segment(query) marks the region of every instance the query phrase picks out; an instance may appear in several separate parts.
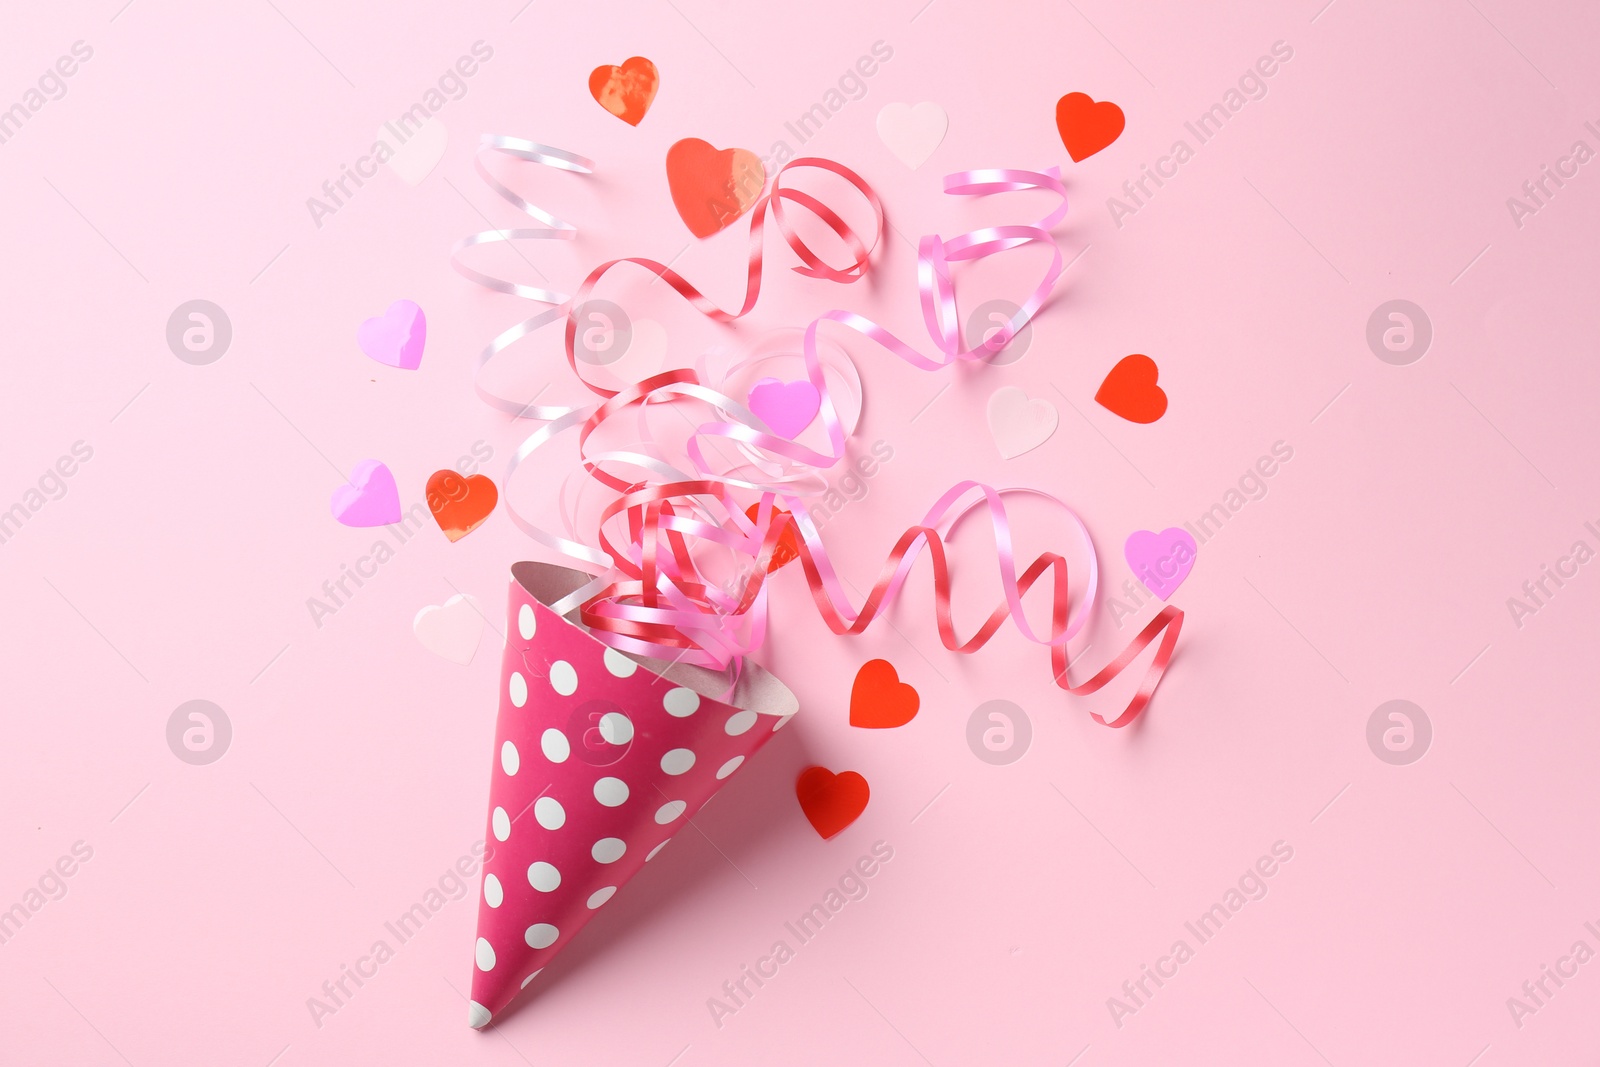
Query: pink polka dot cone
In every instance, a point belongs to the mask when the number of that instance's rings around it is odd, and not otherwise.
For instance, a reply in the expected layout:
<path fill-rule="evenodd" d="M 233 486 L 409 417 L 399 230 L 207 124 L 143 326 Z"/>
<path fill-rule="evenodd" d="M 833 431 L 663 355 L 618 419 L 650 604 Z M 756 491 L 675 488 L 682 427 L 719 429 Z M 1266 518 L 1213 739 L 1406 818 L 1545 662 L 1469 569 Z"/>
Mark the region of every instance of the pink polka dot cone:
<path fill-rule="evenodd" d="M 486 854 L 477 925 L 469 1021 L 474 1028 L 488 1025 L 575 935 L 799 707 L 793 692 L 761 668 L 748 663 L 731 694 L 724 676 L 685 664 L 649 664 L 613 650 L 549 607 L 589 580 L 580 572 L 526 561 L 513 566 L 490 792 Z"/>

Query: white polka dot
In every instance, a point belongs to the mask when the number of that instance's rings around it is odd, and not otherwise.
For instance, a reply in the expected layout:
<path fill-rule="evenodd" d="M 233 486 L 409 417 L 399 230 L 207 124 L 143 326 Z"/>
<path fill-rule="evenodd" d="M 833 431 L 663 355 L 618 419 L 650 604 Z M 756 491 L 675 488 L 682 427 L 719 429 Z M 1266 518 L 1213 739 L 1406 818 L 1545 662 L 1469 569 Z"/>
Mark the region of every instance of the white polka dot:
<path fill-rule="evenodd" d="M 477 939 L 475 954 L 478 968 L 483 971 L 489 971 L 494 968 L 496 960 L 494 949 L 487 939 L 481 937 Z"/>
<path fill-rule="evenodd" d="M 469 1026 L 475 1029 L 480 1029 L 488 1024 L 492 1017 L 490 1011 L 482 1005 L 474 1001 L 469 1003 L 468 1016 Z"/>
<path fill-rule="evenodd" d="M 513 672 L 509 682 L 509 696 L 514 706 L 520 708 L 524 706 L 527 700 L 528 692 L 526 680 L 520 672 Z"/>
<path fill-rule="evenodd" d="M 774 724 L 772 728 L 773 732 L 775 732 L 785 726 L 795 715 L 790 714 L 780 717 Z"/>
<path fill-rule="evenodd" d="M 738 736 L 748 731 L 757 722 L 757 712 L 746 710 L 736 713 L 727 720 L 724 727 L 726 733 L 730 736 Z"/>
<path fill-rule="evenodd" d="M 541 737 L 541 748 L 545 756 L 550 762 L 558 764 L 564 762 L 570 754 L 570 743 L 564 734 L 558 729 L 552 727 L 545 730 Z"/>
<path fill-rule="evenodd" d="M 629 793 L 626 783 L 616 777 L 602 777 L 594 784 L 594 794 L 597 801 L 606 807 L 617 807 L 627 800 Z"/>
<path fill-rule="evenodd" d="M 525 933 L 525 941 L 531 947 L 537 949 L 546 948 L 555 942 L 559 936 L 559 930 L 554 926 L 547 923 L 538 923 L 528 927 Z"/>
<path fill-rule="evenodd" d="M 518 771 L 520 764 L 520 757 L 517 749 L 512 741 L 508 740 L 503 743 L 501 754 L 501 763 L 506 774 L 514 776 Z"/>
<path fill-rule="evenodd" d="M 743 755 L 737 755 L 722 765 L 716 772 L 716 778 L 721 779 L 725 779 L 735 771 L 741 765 L 745 758 Z"/>
<path fill-rule="evenodd" d="M 483 890 L 486 903 L 492 908 L 498 908 L 503 901 L 503 888 L 496 875 L 490 874 L 485 876 Z"/>
<path fill-rule="evenodd" d="M 666 847 L 670 839 L 664 840 L 655 846 L 646 856 L 646 862 L 652 859 Z"/>
<path fill-rule="evenodd" d="M 626 845 L 621 839 L 613 837 L 599 839 L 593 846 L 591 852 L 593 858 L 597 863 L 608 864 L 616 861 L 625 853 Z"/>
<path fill-rule="evenodd" d="M 508 839 L 511 829 L 511 822 L 508 814 L 504 808 L 497 806 L 492 813 L 492 829 L 496 839 L 503 842 Z"/>
<path fill-rule="evenodd" d="M 541 972 L 543 968 L 539 968 L 527 976 L 521 983 L 521 988 L 525 988 Z"/>
<path fill-rule="evenodd" d="M 627 716 L 619 712 L 608 712 L 601 717 L 598 726 L 599 733 L 606 742 L 613 745 L 623 745 L 629 743 L 634 735 L 633 724 Z"/>
<path fill-rule="evenodd" d="M 687 806 L 686 802 L 679 800 L 674 800 L 660 807 L 655 814 L 655 821 L 659 824 L 666 824 L 676 819 L 683 814 Z"/>
<path fill-rule="evenodd" d="M 663 704 L 666 711 L 671 715 L 677 717 L 685 717 L 694 713 L 699 706 L 700 698 L 696 692 L 687 688 L 680 687 L 670 690 L 664 697 Z"/>
<path fill-rule="evenodd" d="M 536 861 L 529 866 L 527 874 L 530 885 L 540 892 L 552 892 L 559 887 L 561 880 L 560 872 L 550 863 L 543 861 Z"/>
<path fill-rule="evenodd" d="M 552 686 L 559 695 L 570 696 L 578 688 L 578 674 L 571 664 L 563 660 L 558 660 L 550 666 L 549 680 Z"/>
<path fill-rule="evenodd" d="M 604 663 L 608 671 L 613 675 L 620 678 L 626 678 L 634 674 L 638 667 L 637 662 L 615 649 L 607 648 L 604 654 Z"/>
<path fill-rule="evenodd" d="M 536 616 L 531 605 L 525 604 L 519 609 L 518 618 L 518 629 L 523 639 L 530 639 L 534 636 L 536 629 Z"/>
<path fill-rule="evenodd" d="M 548 830 L 555 830 L 561 828 L 565 821 L 565 812 L 563 807 L 558 801 L 551 797 L 541 797 L 535 802 L 534 811 L 537 822 L 544 828 Z"/>
<path fill-rule="evenodd" d="M 606 886 L 596 891 L 590 895 L 587 901 L 588 908 L 593 909 L 597 909 L 607 902 L 615 894 L 617 886 Z"/>
<path fill-rule="evenodd" d="M 669 751 L 662 756 L 660 763 L 662 771 L 669 775 L 681 775 L 690 769 L 694 765 L 696 757 L 694 752 L 686 748 L 677 748 Z"/>

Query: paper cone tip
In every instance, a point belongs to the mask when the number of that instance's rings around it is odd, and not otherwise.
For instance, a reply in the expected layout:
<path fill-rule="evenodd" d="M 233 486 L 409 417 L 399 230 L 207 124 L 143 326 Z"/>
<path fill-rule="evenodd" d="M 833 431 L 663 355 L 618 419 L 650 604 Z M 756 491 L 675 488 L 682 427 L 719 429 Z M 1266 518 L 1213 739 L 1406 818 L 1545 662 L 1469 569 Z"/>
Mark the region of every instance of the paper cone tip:
<path fill-rule="evenodd" d="M 755 664 L 747 665 L 735 682 L 679 663 L 658 673 L 653 664 L 619 654 L 549 605 L 585 583 L 585 575 L 543 565 L 516 564 L 509 605 L 491 783 L 469 1023 L 479 1028 L 501 1013 L 536 974 L 702 806 L 799 705 L 793 693 Z"/>

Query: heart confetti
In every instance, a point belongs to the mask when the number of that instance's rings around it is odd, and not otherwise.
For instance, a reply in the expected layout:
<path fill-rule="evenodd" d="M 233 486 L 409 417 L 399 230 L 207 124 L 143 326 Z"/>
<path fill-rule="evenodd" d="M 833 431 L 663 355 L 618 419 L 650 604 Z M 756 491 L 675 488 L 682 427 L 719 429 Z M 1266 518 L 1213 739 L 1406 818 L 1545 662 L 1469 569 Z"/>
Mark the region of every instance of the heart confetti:
<path fill-rule="evenodd" d="M 1192 535 L 1182 528 L 1172 527 L 1157 533 L 1141 530 L 1130 535 L 1125 544 L 1124 556 L 1134 574 L 1147 589 L 1163 601 L 1168 600 L 1190 573 L 1197 556 L 1197 545 Z"/>
<path fill-rule="evenodd" d="M 804 379 L 786 383 L 776 378 L 769 377 L 756 381 L 749 391 L 747 399 L 750 410 L 764 421 L 777 436 L 789 439 L 797 437 L 815 418 L 820 406 L 820 393 L 810 381 Z"/>
<path fill-rule="evenodd" d="M 590 74 L 589 87 L 592 96 L 604 109 L 632 126 L 638 126 L 648 110 L 659 88 L 659 74 L 654 62 L 644 57 L 636 56 L 628 59 L 621 65 L 601 65 Z"/>
<path fill-rule="evenodd" d="M 451 542 L 458 541 L 480 526 L 494 510 L 498 501 L 498 489 L 488 476 L 479 474 L 466 478 L 452 470 L 444 469 L 435 472 L 428 480 L 426 488 L 427 503 L 437 523 Z"/>
<path fill-rule="evenodd" d="M 773 508 L 773 523 L 787 522 L 780 535 L 767 567 L 769 574 L 799 558 L 799 549 L 798 542 L 790 513 L 779 508 Z M 745 513 L 752 523 L 758 522 L 759 503 L 749 506 Z"/>
<path fill-rule="evenodd" d="M 420 306 L 411 300 L 397 300 L 380 316 L 366 319 L 357 330 L 358 345 L 368 357 L 380 363 L 400 369 L 415 370 L 420 366 L 426 338 L 426 319 Z"/>
<path fill-rule="evenodd" d="M 343 525 L 354 527 L 370 527 L 395 523 L 402 517 L 396 480 L 388 467 L 378 460 L 364 460 L 353 469 L 349 483 L 336 489 L 332 495 L 330 506 L 334 518 Z"/>
<path fill-rule="evenodd" d="M 458 594 L 448 599 L 443 605 L 428 605 L 418 611 L 413 621 L 413 631 L 420 643 L 431 652 L 460 665 L 468 665 L 474 657 L 486 621 L 475 600 L 465 594 Z"/>
<path fill-rule="evenodd" d="M 379 127 L 375 135 L 376 142 L 393 147 L 387 164 L 390 170 L 409 186 L 416 187 L 434 170 L 447 148 L 449 141 L 448 129 L 437 116 L 429 118 L 410 134 L 400 132 L 392 121 Z"/>
<path fill-rule="evenodd" d="M 1121 107 L 1108 101 L 1097 102 L 1082 92 L 1073 92 L 1061 97 L 1056 106 L 1056 124 L 1063 143 L 1074 162 L 1080 162 L 1114 143 L 1125 128 L 1125 117 Z"/>
<path fill-rule="evenodd" d="M 901 681 L 894 666 L 885 659 L 874 659 L 864 664 L 857 673 L 851 692 L 849 719 L 851 725 L 864 728 L 891 728 L 905 725 L 917 715 L 920 705 L 920 697 L 915 687 Z"/>
<path fill-rule="evenodd" d="M 1159 371 L 1155 362 L 1146 355 L 1134 354 L 1121 359 L 1107 375 L 1095 395 L 1095 401 L 1113 413 L 1129 421 L 1142 424 L 1152 423 L 1163 417 L 1168 405 L 1168 396 L 1157 384 Z"/>
<path fill-rule="evenodd" d="M 895 157 L 911 169 L 918 169 L 932 154 L 945 137 L 948 127 L 948 114 L 937 103 L 925 102 L 916 105 L 894 102 L 884 106 L 877 115 L 876 126 L 880 139 Z"/>
<path fill-rule="evenodd" d="M 1036 448 L 1051 437 L 1058 425 L 1058 412 L 1047 400 L 1030 399 L 1021 388 L 1008 386 L 999 389 L 991 396 L 987 408 L 987 418 L 991 432 L 1003 458 L 1012 459 Z"/>
<path fill-rule="evenodd" d="M 802 771 L 796 782 L 796 795 L 805 816 L 819 835 L 825 840 L 832 838 L 852 824 L 864 811 L 870 796 L 869 784 L 862 775 L 853 771 L 835 773 L 822 766 L 811 766 Z"/>
<path fill-rule="evenodd" d="M 704 238 L 716 233 L 738 219 L 760 198 L 766 183 L 765 168 L 755 154 L 743 149 L 718 150 L 704 140 L 689 138 L 678 141 L 669 148 L 666 159 L 667 174 L 673 202 L 681 218 L 696 237 Z"/>

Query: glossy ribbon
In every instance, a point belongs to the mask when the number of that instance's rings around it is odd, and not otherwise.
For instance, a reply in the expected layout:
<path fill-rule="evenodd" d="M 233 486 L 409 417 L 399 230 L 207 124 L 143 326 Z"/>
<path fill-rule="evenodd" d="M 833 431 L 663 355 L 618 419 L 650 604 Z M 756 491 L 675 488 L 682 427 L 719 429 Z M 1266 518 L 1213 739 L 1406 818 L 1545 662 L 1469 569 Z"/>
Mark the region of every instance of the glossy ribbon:
<path fill-rule="evenodd" d="M 544 226 L 473 234 L 458 242 L 451 259 L 460 274 L 490 290 L 553 305 L 504 331 L 478 354 L 479 371 L 503 349 L 564 316 L 567 365 L 600 402 L 587 406 L 546 406 L 511 400 L 476 385 L 486 403 L 513 416 L 545 421 L 513 454 L 503 486 L 532 454 L 574 426 L 583 474 L 612 493 L 587 539 L 575 509 L 567 513 L 569 483 L 560 491 L 568 537 L 529 523 L 507 503 L 508 515 L 521 530 L 597 576 L 556 607 L 574 609 L 598 639 L 625 652 L 737 672 L 743 657 L 761 646 L 766 629 L 768 568 L 780 537 L 792 526 L 808 586 L 820 613 L 835 634 L 861 633 L 899 593 L 924 548 L 930 557 L 939 636 L 949 650 L 968 654 L 984 646 L 1009 616 L 1027 640 L 1050 646 L 1054 682 L 1075 696 L 1093 693 L 1121 674 L 1158 635 L 1161 641 L 1131 702 L 1105 726 L 1124 727 L 1146 707 L 1171 658 L 1182 625 L 1182 611 L 1165 606 L 1106 667 L 1076 687 L 1068 681 L 1066 645 L 1084 627 L 1095 600 L 1099 572 L 1089 532 L 1073 510 L 1050 494 L 959 482 L 897 540 L 860 609 L 850 606 L 805 502 L 827 484 L 819 474 L 845 459 L 855 419 L 843 420 L 825 370 L 851 385 L 858 415 L 861 383 L 844 350 L 824 359 L 818 328 L 828 322 L 853 330 L 921 370 L 939 370 L 957 361 L 988 360 L 1001 350 L 1047 301 L 1063 270 L 1062 255 L 1049 230 L 1063 219 L 1068 203 L 1058 170 L 976 170 L 947 176 L 944 191 L 957 196 L 1043 190 L 1059 197 L 1059 204 L 1035 223 L 982 228 L 949 240 L 927 235 L 918 245 L 918 284 L 924 320 L 938 356 L 924 355 L 871 320 L 850 311 L 829 311 L 806 327 L 799 346 L 809 379 L 818 392 L 825 449 L 778 436 L 747 407 L 724 392 L 720 384 L 765 356 L 741 360 L 713 380 L 705 360 L 613 389 L 587 380 L 577 366 L 576 339 L 580 309 L 608 272 L 626 263 L 659 277 L 706 317 L 726 324 L 751 312 L 762 290 L 765 229 L 769 220 L 801 262 L 795 273 L 849 285 L 865 276 L 884 227 L 883 207 L 865 180 L 839 164 L 819 158 L 798 158 L 777 172 L 771 190 L 752 208 L 744 300 L 737 311 L 723 310 L 669 266 L 643 257 L 610 260 L 592 270 L 573 296 L 497 278 L 466 267 L 459 256 L 467 248 L 492 241 L 572 238 L 576 229 L 500 184 L 483 163 L 489 151 L 582 174 L 593 170 L 584 158 L 520 139 L 485 137 L 476 164 L 479 174 L 497 194 Z M 1052 259 L 1036 287 L 1007 324 L 970 349 L 962 345 L 950 266 L 1029 245 L 1047 245 Z M 1003 599 L 965 641 L 956 633 L 945 539 L 968 514 L 986 514 L 993 534 Z M 1083 595 L 1073 616 L 1067 560 L 1056 552 L 1041 553 L 1019 574 L 1003 495 L 1039 495 L 1063 509 L 1083 540 L 1088 562 Z M 792 170 L 832 173 L 856 190 L 874 220 L 866 238 L 816 196 L 785 183 Z M 691 425 L 682 461 L 670 460 L 651 434 L 647 409 L 656 404 L 700 404 L 713 416 Z M 803 208 L 844 244 L 850 261 L 836 268 L 804 240 L 785 213 L 787 204 Z M 603 425 L 627 412 L 637 418 L 638 446 L 590 452 L 590 440 Z M 1048 573 L 1052 613 L 1048 633 L 1036 633 L 1023 611 L 1023 597 Z M 717 439 L 730 443 L 746 462 L 724 470 L 703 442 Z M 739 508 L 736 493 L 758 494 L 753 521 Z"/>

